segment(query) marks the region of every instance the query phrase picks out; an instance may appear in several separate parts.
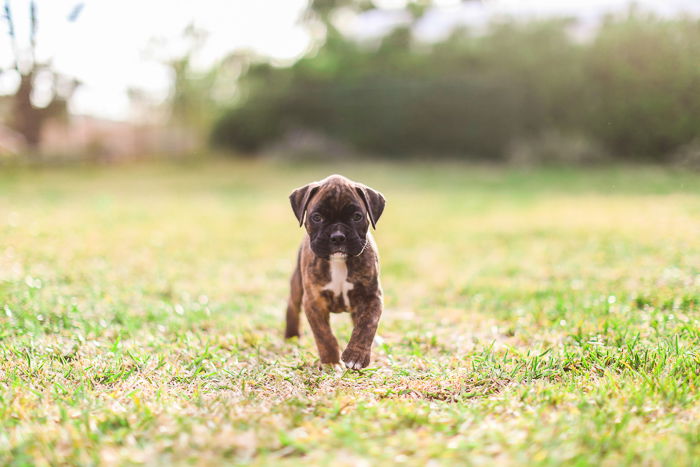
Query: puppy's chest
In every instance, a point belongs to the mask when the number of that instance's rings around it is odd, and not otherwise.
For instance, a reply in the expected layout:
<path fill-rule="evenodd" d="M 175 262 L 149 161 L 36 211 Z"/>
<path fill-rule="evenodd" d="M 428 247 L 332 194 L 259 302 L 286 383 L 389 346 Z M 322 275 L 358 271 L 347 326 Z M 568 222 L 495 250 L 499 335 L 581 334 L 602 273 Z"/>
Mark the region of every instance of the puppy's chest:
<path fill-rule="evenodd" d="M 341 306 L 348 307 L 350 306 L 350 302 L 348 294 L 354 288 L 354 284 L 348 281 L 348 269 L 346 259 L 331 259 L 329 267 L 330 281 L 325 284 L 321 289 L 323 291 L 329 291 L 333 299 L 338 301 L 342 300 Z"/>

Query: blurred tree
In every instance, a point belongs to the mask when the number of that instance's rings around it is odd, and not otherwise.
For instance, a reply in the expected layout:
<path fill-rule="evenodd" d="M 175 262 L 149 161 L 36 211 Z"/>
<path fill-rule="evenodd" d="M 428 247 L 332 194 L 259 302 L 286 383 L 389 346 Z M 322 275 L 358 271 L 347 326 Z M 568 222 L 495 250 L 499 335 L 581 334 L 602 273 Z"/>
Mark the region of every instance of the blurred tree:
<path fill-rule="evenodd" d="M 206 33 L 189 24 L 184 33 L 185 40 L 190 44 L 182 56 L 166 62 L 173 76 L 173 82 L 169 105 L 172 120 L 176 123 L 188 128 L 199 128 L 205 124 L 208 117 L 208 110 L 212 105 L 209 91 L 215 78 L 216 68 L 203 73 L 197 73 L 193 68 L 192 62 L 195 56 L 204 44 L 206 40 Z"/>
<path fill-rule="evenodd" d="M 339 12 L 356 15 L 374 10 L 383 10 L 372 0 L 310 0 L 303 18 L 307 25 L 312 31 L 316 29 L 315 26 L 319 24 L 323 27 L 325 34 L 321 37 L 322 43 L 331 40 L 341 35 L 341 34 L 335 23 Z M 406 0 L 404 8 L 411 16 L 415 24 L 434 4 L 434 0 Z M 465 3 L 479 0 L 461 0 Z"/>
<path fill-rule="evenodd" d="M 700 21 L 690 19 L 666 20 L 632 10 L 627 17 L 620 19 L 608 19 L 586 51 L 584 64 L 588 95 L 582 102 L 586 118 L 581 122 L 586 131 L 617 151 L 620 155 L 630 159 L 646 158 L 662 162 L 675 150 L 700 136 Z"/>
<path fill-rule="evenodd" d="M 411 22 L 394 28 L 377 42 L 357 41 L 332 28 L 323 45 L 288 67 L 275 67 L 262 61 L 251 63 L 237 82 L 239 93 L 214 126 L 213 144 L 247 152 L 259 150 L 268 144 L 305 131 L 322 134 L 363 152 L 399 158 L 418 155 L 505 160 L 514 147 L 525 144 L 534 155 L 534 143 L 554 140 L 547 135 L 557 135 L 557 145 L 593 148 L 622 159 L 668 161 L 675 150 L 700 138 L 700 20 L 688 18 L 657 18 L 632 11 L 628 17 L 609 18 L 587 41 L 572 36 L 572 20 L 560 19 L 531 21 L 499 20 L 478 33 L 462 27 L 437 43 L 417 43 Z M 373 4 L 331 0 L 311 3 L 315 15 L 331 23 L 333 8 L 375 8 Z M 580 158 L 562 154 L 558 160 L 565 162 Z M 541 160 L 555 161 L 558 157 L 549 155 Z"/>
<path fill-rule="evenodd" d="M 10 125 L 24 137 L 26 143 L 30 149 L 36 149 L 41 141 L 41 135 L 44 124 L 48 118 L 67 115 L 67 103 L 74 93 L 79 84 L 77 80 L 62 75 L 53 69 L 50 61 L 40 62 L 36 56 L 38 25 L 38 15 L 36 1 L 30 1 L 28 10 L 29 22 L 29 37 L 26 45 L 21 45 L 16 33 L 15 21 L 9 0 L 5 0 L 3 6 L 3 15 L 7 28 L 7 33 L 13 53 L 13 61 L 10 70 L 0 70 L 0 72 L 12 71 L 19 76 L 19 84 L 12 98 L 12 109 Z M 35 103 L 35 90 L 37 86 L 37 82 L 43 80 L 50 83 L 50 94 L 45 105 L 40 106 Z M 79 3 L 71 9 L 67 18 L 69 22 L 76 21 L 83 7 L 83 3 Z"/>
<path fill-rule="evenodd" d="M 183 33 L 185 51 L 181 56 L 164 60 L 172 75 L 172 85 L 169 97 L 166 102 L 167 109 L 171 123 L 182 131 L 188 132 L 200 142 L 204 142 L 215 120 L 221 113 L 220 103 L 230 101 L 236 89 L 230 83 L 234 83 L 248 62 L 248 55 L 244 53 L 231 54 L 207 69 L 195 66 L 197 57 L 207 40 L 207 33 L 189 24 Z"/>
<path fill-rule="evenodd" d="M 563 124 L 568 120 L 556 112 L 568 115 L 572 95 L 567 91 L 575 84 L 577 48 L 566 36 L 566 22 L 555 21 L 520 25 L 505 24 L 491 28 L 485 35 L 474 35 L 466 30 L 456 31 L 443 41 L 433 45 L 415 44 L 411 25 L 398 26 L 377 44 L 368 46 L 338 34 L 329 36 L 321 49 L 285 69 L 275 68 L 263 63 L 253 64 L 239 81 L 241 96 L 234 108 L 218 121 L 212 136 L 215 143 L 248 151 L 255 150 L 295 129 L 308 129 L 328 135 L 361 151 L 399 157 L 418 154 L 444 154 L 465 157 L 500 158 L 511 142 L 531 131 L 541 131 L 548 123 Z M 561 73 L 551 73 L 557 66 Z"/>

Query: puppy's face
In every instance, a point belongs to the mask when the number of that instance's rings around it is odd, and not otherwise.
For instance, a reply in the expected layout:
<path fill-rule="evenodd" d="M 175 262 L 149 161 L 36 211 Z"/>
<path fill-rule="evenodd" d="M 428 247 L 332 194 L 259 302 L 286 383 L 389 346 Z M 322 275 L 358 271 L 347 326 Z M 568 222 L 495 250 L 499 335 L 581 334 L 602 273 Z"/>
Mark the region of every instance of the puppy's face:
<path fill-rule="evenodd" d="M 311 249 L 318 257 L 327 258 L 333 255 L 342 256 L 356 256 L 362 253 L 366 245 L 369 225 L 375 226 L 384 208 L 385 201 L 381 194 L 365 186 L 338 175 L 333 175 L 319 182 L 315 182 L 295 190 L 290 196 L 292 207 L 299 222 L 305 226 L 310 238 Z"/>
<path fill-rule="evenodd" d="M 319 193 L 308 205 L 305 225 L 310 238 L 311 249 L 318 256 L 326 258 L 332 255 L 344 256 L 348 255 L 353 256 L 359 255 L 365 247 L 369 223 L 366 209 L 356 193 L 345 187 L 341 187 L 337 189 Z"/>

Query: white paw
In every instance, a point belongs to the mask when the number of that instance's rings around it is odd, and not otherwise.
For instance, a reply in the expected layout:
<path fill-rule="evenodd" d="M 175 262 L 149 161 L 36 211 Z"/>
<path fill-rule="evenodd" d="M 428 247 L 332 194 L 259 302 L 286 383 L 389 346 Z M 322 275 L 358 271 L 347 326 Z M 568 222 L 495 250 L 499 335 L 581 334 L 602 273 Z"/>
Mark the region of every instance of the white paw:
<path fill-rule="evenodd" d="M 351 361 L 344 362 L 347 369 L 359 370 L 362 366 L 360 362 L 351 360 Z"/>
<path fill-rule="evenodd" d="M 370 355 L 369 351 L 360 350 L 356 350 L 346 349 L 341 357 L 341 359 L 345 365 L 347 369 L 355 370 L 359 370 L 363 368 L 367 367 L 370 362 Z"/>

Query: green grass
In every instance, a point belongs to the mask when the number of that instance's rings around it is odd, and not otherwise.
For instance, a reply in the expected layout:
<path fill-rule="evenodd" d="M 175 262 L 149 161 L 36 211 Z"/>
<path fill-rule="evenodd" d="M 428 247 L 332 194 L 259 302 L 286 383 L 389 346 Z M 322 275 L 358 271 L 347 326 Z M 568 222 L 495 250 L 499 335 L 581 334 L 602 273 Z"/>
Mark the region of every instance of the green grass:
<path fill-rule="evenodd" d="M 700 175 L 649 168 L 526 171 L 453 165 L 280 166 L 267 163 L 214 163 L 210 165 L 24 170 L 0 173 L 0 465 L 122 464 L 397 465 L 509 464 L 514 465 L 700 465 Z M 281 337 L 288 279 L 301 235 L 286 199 L 292 188 L 337 170 L 383 191 L 389 201 L 376 235 L 381 252 L 386 306 L 370 368 L 360 373 L 317 369 L 315 345 L 306 325 L 299 342 L 285 343 Z M 349 316 L 336 316 L 333 324 L 342 346 L 350 334 Z"/>

